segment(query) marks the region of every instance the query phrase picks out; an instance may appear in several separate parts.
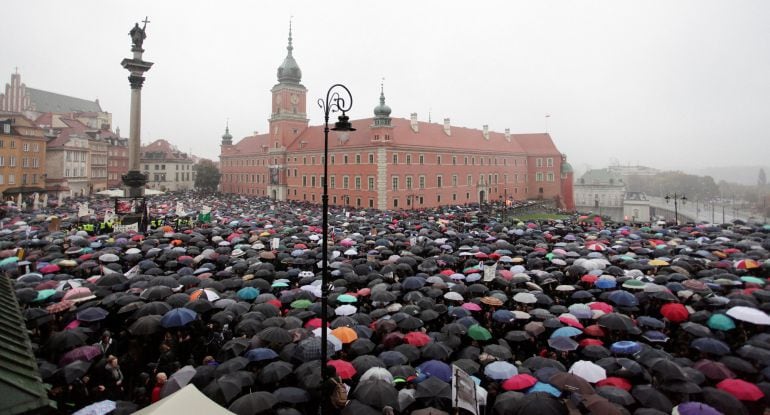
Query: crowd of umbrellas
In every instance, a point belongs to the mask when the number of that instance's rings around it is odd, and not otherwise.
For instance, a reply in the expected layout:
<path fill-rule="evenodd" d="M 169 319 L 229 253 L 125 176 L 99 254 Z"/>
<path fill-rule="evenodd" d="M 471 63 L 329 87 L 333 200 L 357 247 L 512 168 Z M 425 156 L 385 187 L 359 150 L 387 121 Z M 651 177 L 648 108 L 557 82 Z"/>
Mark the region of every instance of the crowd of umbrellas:
<path fill-rule="evenodd" d="M 770 253 L 770 226 L 742 222 L 730 225 L 693 224 L 674 227 L 629 227 L 610 223 L 600 229 L 572 220 L 500 223 L 469 206 L 417 211 L 330 211 L 330 283 L 327 309 L 321 308 L 321 212 L 319 206 L 239 197 L 174 194 L 151 198 L 151 215 L 173 217 L 178 201 L 189 207 L 211 205 L 214 222 L 177 228 L 165 226 L 145 232 L 92 235 L 66 227 L 78 221 L 65 209 L 28 212 L 10 211 L 0 231 L 0 267 L 15 283 L 16 295 L 33 342 L 40 374 L 61 413 L 130 413 L 190 385 L 235 414 L 312 414 L 329 405 L 321 368 L 321 330 L 328 330 L 328 362 L 349 388 L 347 407 L 333 410 L 345 414 L 453 413 L 453 366 L 472 376 L 480 414 L 573 414 L 762 414 L 770 401 Z M 97 214 L 113 201 L 89 201 Z M 64 229 L 48 229 L 53 215 L 59 216 Z M 328 315 L 329 327 L 321 327 L 321 314 Z"/>

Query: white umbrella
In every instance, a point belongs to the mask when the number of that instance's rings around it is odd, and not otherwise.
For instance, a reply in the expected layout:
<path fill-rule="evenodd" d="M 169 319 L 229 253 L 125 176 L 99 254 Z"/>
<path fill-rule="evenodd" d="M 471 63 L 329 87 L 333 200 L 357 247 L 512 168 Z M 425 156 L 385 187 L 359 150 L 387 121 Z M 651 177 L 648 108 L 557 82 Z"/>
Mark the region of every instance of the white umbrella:
<path fill-rule="evenodd" d="M 521 292 L 514 295 L 513 300 L 520 303 L 528 304 L 532 304 L 537 302 L 537 299 L 533 294 L 524 292 Z"/>
<path fill-rule="evenodd" d="M 343 346 L 342 342 L 339 338 L 334 335 L 331 329 L 327 327 L 327 342 L 332 343 L 335 353 L 341 350 Z M 313 335 L 320 338 L 322 333 L 320 327 L 312 331 Z"/>
<path fill-rule="evenodd" d="M 370 380 L 371 379 L 382 380 L 388 382 L 389 384 L 393 384 L 394 378 L 388 369 L 380 367 L 373 367 L 369 369 L 361 376 L 360 381 Z"/>
<path fill-rule="evenodd" d="M 104 401 L 97 402 L 87 406 L 77 411 L 72 415 L 99 415 L 106 414 L 115 410 L 116 408 L 116 402 L 109 400 L 102 400 Z"/>
<path fill-rule="evenodd" d="M 357 309 L 355 306 L 349 304 L 345 304 L 340 306 L 335 309 L 335 314 L 339 316 L 348 316 L 352 315 L 356 313 Z"/>
<path fill-rule="evenodd" d="M 726 313 L 729 316 L 736 319 L 758 325 L 770 325 L 770 317 L 764 312 L 754 308 L 743 306 L 736 306 L 729 309 Z"/>
<path fill-rule="evenodd" d="M 580 377 L 590 383 L 595 383 L 607 378 L 605 369 L 598 365 L 592 362 L 583 360 L 579 360 L 570 367 L 569 372 L 570 373 Z"/>
<path fill-rule="evenodd" d="M 462 301 L 464 300 L 462 295 L 456 292 L 451 291 L 444 294 L 444 298 L 455 301 Z"/>

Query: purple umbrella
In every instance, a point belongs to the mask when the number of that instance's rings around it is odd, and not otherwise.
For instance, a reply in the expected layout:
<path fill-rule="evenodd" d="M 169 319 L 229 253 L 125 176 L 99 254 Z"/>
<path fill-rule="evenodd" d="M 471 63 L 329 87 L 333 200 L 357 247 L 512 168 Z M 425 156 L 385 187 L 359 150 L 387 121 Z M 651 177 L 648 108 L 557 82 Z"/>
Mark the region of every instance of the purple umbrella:
<path fill-rule="evenodd" d="M 673 409 L 672 414 L 677 415 L 721 415 L 721 412 L 710 406 L 704 403 L 698 402 L 688 402 L 678 405 Z"/>
<path fill-rule="evenodd" d="M 423 363 L 416 368 L 422 374 L 429 376 L 434 376 L 446 382 L 450 382 L 452 378 L 452 371 L 451 367 L 447 364 L 443 362 L 436 360 L 430 360 Z"/>
<path fill-rule="evenodd" d="M 70 363 L 77 361 L 90 361 L 96 357 L 102 354 L 101 350 L 98 346 L 90 345 L 86 345 L 74 349 L 70 351 L 63 355 L 59 362 L 59 366 L 64 366 Z"/>

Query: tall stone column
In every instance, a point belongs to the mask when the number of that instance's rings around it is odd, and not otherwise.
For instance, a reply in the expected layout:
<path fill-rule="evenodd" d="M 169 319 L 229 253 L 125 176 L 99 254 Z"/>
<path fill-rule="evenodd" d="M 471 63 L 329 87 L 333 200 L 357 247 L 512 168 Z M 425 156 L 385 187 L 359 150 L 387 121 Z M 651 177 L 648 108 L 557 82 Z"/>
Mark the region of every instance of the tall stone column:
<path fill-rule="evenodd" d="M 144 27 L 140 28 L 137 22 L 129 34 L 132 39 L 132 47 L 133 57 L 124 59 L 120 64 L 131 73 L 128 78 L 130 83 L 131 93 L 129 146 L 129 172 L 122 176 L 123 183 L 128 188 L 128 197 L 142 197 L 144 193 L 144 187 L 149 179 L 140 171 L 141 121 L 141 91 L 145 78 L 144 73 L 148 71 L 154 63 L 142 60 L 143 49 L 142 44 L 146 36 L 145 30 L 148 20 L 144 19 Z"/>

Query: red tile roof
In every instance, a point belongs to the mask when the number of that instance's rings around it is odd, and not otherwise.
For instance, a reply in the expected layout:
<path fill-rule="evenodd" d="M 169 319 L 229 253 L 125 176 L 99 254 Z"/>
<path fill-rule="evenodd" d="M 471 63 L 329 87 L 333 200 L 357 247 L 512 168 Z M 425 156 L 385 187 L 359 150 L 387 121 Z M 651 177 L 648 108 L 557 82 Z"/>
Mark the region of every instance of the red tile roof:
<path fill-rule="evenodd" d="M 148 157 L 147 153 L 162 153 L 163 155 L 162 159 L 169 160 L 191 160 L 188 155 L 181 151 L 164 139 L 159 139 L 141 148 L 141 158 L 158 158 L 156 157 Z"/>
<path fill-rule="evenodd" d="M 404 147 L 417 147 L 453 150 L 473 150 L 487 152 L 506 152 L 523 154 L 539 154 L 560 155 L 550 136 L 545 133 L 521 134 L 511 134 L 509 142 L 503 133 L 489 131 L 489 140 L 484 138 L 483 130 L 452 126 L 450 136 L 445 134 L 443 124 L 418 122 L 418 132 L 412 131 L 410 119 L 392 118 L 392 129 L 382 129 L 380 140 L 387 132 L 391 137 L 391 144 Z M 369 127 L 374 123 L 372 118 L 351 121 L 356 131 L 348 132 L 348 140 L 344 143 L 339 139 L 341 133 L 331 131 L 329 137 L 329 149 L 338 148 L 368 146 L 372 144 L 372 133 Z M 311 126 L 304 131 L 289 145 L 287 150 L 319 151 L 323 150 L 323 126 Z M 268 133 L 244 138 L 230 148 L 224 147 L 221 155 L 247 155 L 261 153 L 263 145 L 271 145 Z"/>

